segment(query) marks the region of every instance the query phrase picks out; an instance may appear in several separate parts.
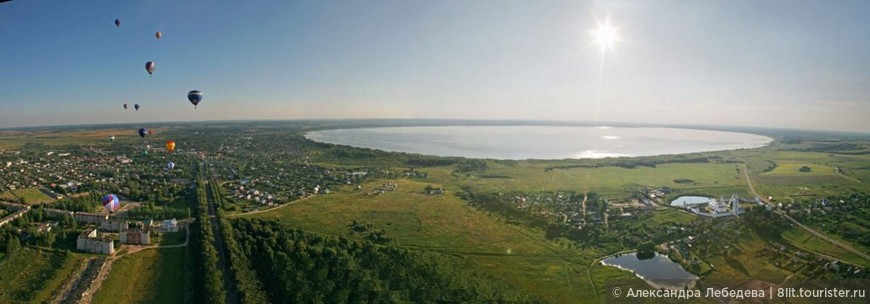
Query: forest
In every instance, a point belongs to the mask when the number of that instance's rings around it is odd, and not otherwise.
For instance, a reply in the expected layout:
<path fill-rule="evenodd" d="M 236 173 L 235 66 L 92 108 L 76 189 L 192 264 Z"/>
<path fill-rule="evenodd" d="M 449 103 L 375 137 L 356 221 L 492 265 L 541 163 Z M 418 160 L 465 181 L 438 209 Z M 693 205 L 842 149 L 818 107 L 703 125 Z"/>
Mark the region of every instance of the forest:
<path fill-rule="evenodd" d="M 485 302 L 538 303 L 539 299 L 514 292 L 511 286 L 495 278 L 463 268 L 461 259 L 445 255 L 380 245 L 367 241 L 356 241 L 341 237 L 326 237 L 286 227 L 271 221 L 241 219 L 232 220 L 234 241 L 228 241 L 232 254 L 243 254 L 255 271 L 256 276 L 271 302 L 278 303 L 448 303 L 476 303 Z M 237 282 L 238 285 L 258 286 L 257 282 Z"/>

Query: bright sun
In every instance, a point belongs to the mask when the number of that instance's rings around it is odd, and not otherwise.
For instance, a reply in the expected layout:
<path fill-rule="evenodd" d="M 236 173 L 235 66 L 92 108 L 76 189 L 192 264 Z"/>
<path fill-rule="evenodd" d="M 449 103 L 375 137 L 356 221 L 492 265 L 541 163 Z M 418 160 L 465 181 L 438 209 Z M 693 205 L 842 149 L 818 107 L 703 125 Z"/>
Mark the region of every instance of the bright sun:
<path fill-rule="evenodd" d="M 607 49 L 613 49 L 614 43 L 621 41 L 621 39 L 618 35 L 617 28 L 611 25 L 609 15 L 604 23 L 598 22 L 598 29 L 591 31 L 595 39 L 592 43 L 599 45 L 602 51 L 604 51 Z"/>

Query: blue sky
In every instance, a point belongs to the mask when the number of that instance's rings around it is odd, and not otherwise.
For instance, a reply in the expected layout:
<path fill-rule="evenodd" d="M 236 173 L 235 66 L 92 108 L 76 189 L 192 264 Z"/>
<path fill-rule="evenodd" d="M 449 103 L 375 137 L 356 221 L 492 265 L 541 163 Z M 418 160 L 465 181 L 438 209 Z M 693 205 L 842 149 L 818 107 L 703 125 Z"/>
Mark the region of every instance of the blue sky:
<path fill-rule="evenodd" d="M 606 121 L 757 126 L 870 132 L 870 17 L 870 1 L 303 1 L 14 1 L 0 5 L 0 127 L 64 124 L 241 119 L 352 118 L 447 118 Z M 607 53 L 601 70 L 599 48 L 593 44 L 592 29 L 609 14 L 623 40 Z M 196 111 L 186 100 L 188 90 L 203 90 L 205 98 Z M 158 71 L 150 78 L 143 67 L 148 60 L 156 61 Z M 143 105 L 140 112 L 122 110 L 122 103 Z M 164 33 L 160 41 L 153 38 L 156 30 Z M 116 18 L 123 20 L 120 29 L 113 25 Z"/>

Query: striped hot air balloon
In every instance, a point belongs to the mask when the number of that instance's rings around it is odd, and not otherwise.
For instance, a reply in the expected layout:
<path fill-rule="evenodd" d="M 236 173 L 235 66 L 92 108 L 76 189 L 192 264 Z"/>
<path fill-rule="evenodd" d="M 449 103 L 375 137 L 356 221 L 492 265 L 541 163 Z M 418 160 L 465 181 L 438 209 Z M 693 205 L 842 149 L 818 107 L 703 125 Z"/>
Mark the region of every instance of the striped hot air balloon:
<path fill-rule="evenodd" d="M 101 199 L 101 202 L 104 208 L 110 212 L 110 213 L 116 211 L 120 206 L 119 198 L 116 195 L 112 194 L 108 194 Z"/>

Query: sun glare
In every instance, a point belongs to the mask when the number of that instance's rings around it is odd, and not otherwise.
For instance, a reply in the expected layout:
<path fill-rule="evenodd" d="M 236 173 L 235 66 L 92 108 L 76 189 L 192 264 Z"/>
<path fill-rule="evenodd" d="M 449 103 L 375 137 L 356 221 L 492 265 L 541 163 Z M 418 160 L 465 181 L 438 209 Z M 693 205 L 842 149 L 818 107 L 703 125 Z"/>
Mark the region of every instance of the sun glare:
<path fill-rule="evenodd" d="M 592 33 L 595 39 L 592 43 L 599 45 L 602 50 L 603 51 L 607 49 L 613 49 L 614 43 L 621 41 L 621 39 L 618 35 L 618 29 L 611 25 L 609 15 L 604 23 L 598 22 L 598 28 L 592 31 Z"/>

